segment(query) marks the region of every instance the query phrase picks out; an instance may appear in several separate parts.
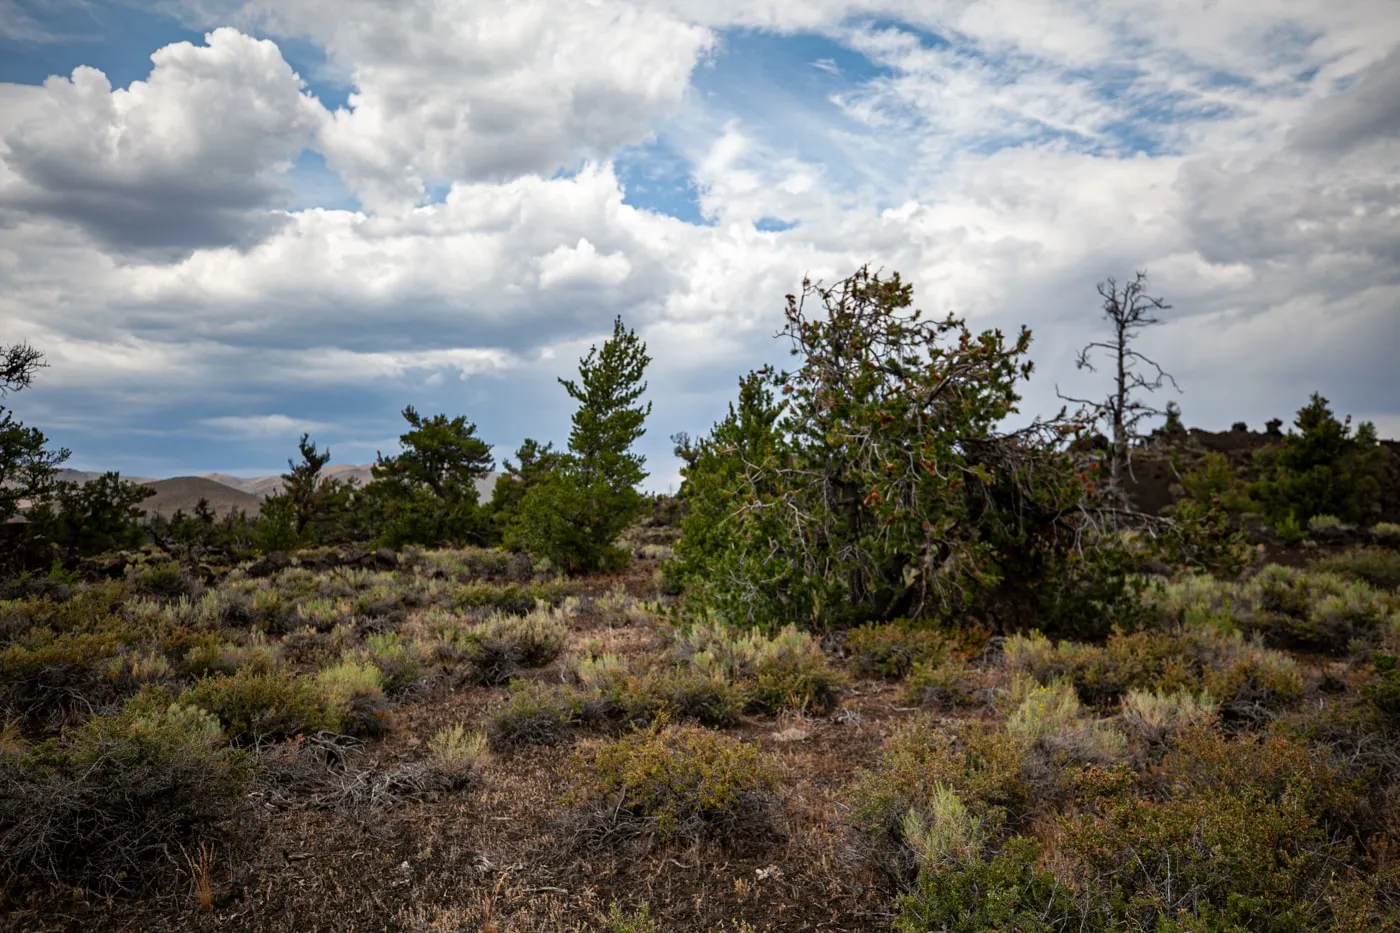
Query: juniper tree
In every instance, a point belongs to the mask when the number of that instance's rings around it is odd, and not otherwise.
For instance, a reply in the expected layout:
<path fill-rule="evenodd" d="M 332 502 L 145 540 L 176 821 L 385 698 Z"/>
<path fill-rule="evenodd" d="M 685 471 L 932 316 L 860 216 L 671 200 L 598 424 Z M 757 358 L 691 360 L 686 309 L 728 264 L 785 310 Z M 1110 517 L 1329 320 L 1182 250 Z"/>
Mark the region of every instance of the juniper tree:
<path fill-rule="evenodd" d="M 558 380 L 578 405 L 573 416 L 568 452 L 560 458 L 557 467 L 523 497 L 518 514 L 507 530 L 507 543 L 552 562 L 568 572 L 590 572 L 620 568 L 628 556 L 614 545 L 618 537 L 637 515 L 643 500 L 636 487 L 647 476 L 644 457 L 632 448 L 643 435 L 652 405 L 639 403 L 648 386 L 642 379 L 650 360 L 644 343 L 617 318 L 611 336 L 600 348 L 594 345 L 580 361 L 578 380 Z"/>
<path fill-rule="evenodd" d="M 801 297 L 788 295 L 783 331 L 799 364 L 790 372 L 766 367 L 741 382 L 739 403 L 699 446 L 699 455 L 686 469 L 686 496 L 692 507 L 677 548 L 691 604 L 739 624 L 772 629 L 793 622 L 824 629 L 874 621 L 968 613 L 1008 628 L 1031 623 L 1050 630 L 1062 621 L 1104 631 L 1125 584 L 1093 547 L 1097 530 L 1112 517 L 1094 507 L 1093 477 L 1077 470 L 1065 448 L 1076 427 L 1061 416 L 1009 432 L 998 428 L 1020 401 L 1015 387 L 1031 373 L 1028 330 L 1009 340 L 998 330 L 975 334 L 959 319 L 927 320 L 912 306 L 912 289 L 895 274 L 886 279 L 866 267 L 830 288 L 804 280 Z"/>
<path fill-rule="evenodd" d="M 1089 357 L 1095 351 L 1106 351 L 1114 363 L 1112 391 L 1104 400 L 1089 400 L 1060 395 L 1064 400 L 1082 405 L 1109 424 L 1111 435 L 1110 458 L 1110 485 L 1116 491 L 1121 491 L 1123 474 L 1130 469 L 1131 443 L 1142 436 L 1138 426 L 1146 418 L 1167 415 L 1143 400 L 1142 393 L 1158 391 L 1168 383 L 1177 388 L 1175 379 L 1154 361 L 1131 346 L 1145 328 L 1163 323 L 1154 312 L 1169 310 L 1171 306 L 1146 292 L 1146 273 L 1138 271 L 1132 281 L 1120 286 L 1112 276 L 1096 287 L 1103 301 L 1102 309 L 1111 331 L 1109 339 L 1090 343 L 1080 350 L 1076 360 L 1076 368 L 1096 371 Z"/>

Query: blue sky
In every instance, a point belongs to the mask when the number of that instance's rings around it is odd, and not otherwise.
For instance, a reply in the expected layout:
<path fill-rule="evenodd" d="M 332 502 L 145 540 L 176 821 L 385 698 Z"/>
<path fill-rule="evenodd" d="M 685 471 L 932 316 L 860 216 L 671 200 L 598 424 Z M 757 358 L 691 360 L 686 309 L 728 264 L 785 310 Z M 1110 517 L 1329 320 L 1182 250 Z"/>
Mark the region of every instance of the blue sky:
<path fill-rule="evenodd" d="M 527 436 L 564 441 L 570 402 L 557 382 L 620 313 L 651 346 L 650 485 L 663 490 L 677 481 L 668 435 L 703 432 L 723 412 L 741 372 L 784 355 L 774 339 L 784 297 L 807 273 L 830 281 L 866 262 L 901 271 L 927 311 L 961 313 L 978 326 L 1032 326 L 1038 375 L 1025 389 L 1027 413 L 1053 408 L 1056 384 L 1080 394 L 1103 388 L 1073 368 L 1074 348 L 1095 336 L 1095 282 L 1143 268 L 1174 310 L 1145 346 L 1179 377 L 1187 422 L 1214 428 L 1290 415 L 1314 388 L 1389 434 L 1400 433 L 1400 390 L 1386 349 L 1399 345 L 1400 114 L 1389 91 L 1400 78 L 1400 10 L 1377 0 L 1276 4 L 1230 0 L 1187 15 L 1135 0 L 1105 11 L 1068 0 L 993 0 L 980 4 L 686 0 L 519 4 L 498 0 L 187 0 L 0 0 L 0 341 L 32 340 L 51 363 L 33 389 L 5 401 L 73 453 L 72 465 L 146 475 L 278 472 L 306 429 L 342 462 L 366 462 L 395 443 L 403 405 L 468 416 L 504 458 Z"/>

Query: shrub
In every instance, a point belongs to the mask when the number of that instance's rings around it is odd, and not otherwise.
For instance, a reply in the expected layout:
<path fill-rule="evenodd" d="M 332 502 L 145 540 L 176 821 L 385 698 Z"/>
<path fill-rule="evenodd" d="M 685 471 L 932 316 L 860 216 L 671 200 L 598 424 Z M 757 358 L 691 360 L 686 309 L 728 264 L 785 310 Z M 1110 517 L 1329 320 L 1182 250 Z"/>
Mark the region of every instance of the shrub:
<path fill-rule="evenodd" d="M 437 731 L 429 740 L 428 748 L 431 765 L 439 778 L 448 789 L 456 790 L 476 781 L 485 764 L 487 753 L 487 738 L 483 732 L 469 732 L 463 724 L 457 724 Z"/>
<path fill-rule="evenodd" d="M 1218 707 L 1208 694 L 1196 695 L 1187 691 L 1178 691 L 1168 694 L 1159 688 L 1154 692 L 1131 690 L 1122 699 L 1122 721 L 1149 742 L 1160 742 L 1185 727 L 1207 725 L 1215 720 Z"/>
<path fill-rule="evenodd" d="M 378 668 L 370 664 L 347 659 L 316 674 L 315 683 L 320 693 L 331 705 L 340 730 L 349 734 L 376 734 L 383 730 L 383 709 L 382 676 Z"/>
<path fill-rule="evenodd" d="M 243 796 L 252 772 L 251 759 L 227 746 L 218 722 L 201 710 L 183 704 L 143 710 L 138 702 L 114 717 L 95 717 L 63 744 L 49 743 L 27 755 L 0 757 L 0 849 L 6 853 L 5 871 L 12 878 L 28 871 L 68 882 L 103 888 L 119 885 L 148 888 L 169 871 L 143 871 L 153 861 L 170 858 L 173 850 L 227 817 Z"/>
<path fill-rule="evenodd" d="M 533 683 L 516 682 L 512 685 L 508 698 L 487 715 L 487 735 L 491 748 L 499 750 L 519 745 L 554 745 L 571 736 L 575 727 L 582 721 L 583 703 L 576 693 L 570 690 Z"/>
<path fill-rule="evenodd" d="M 1014 837 L 992 859 L 972 858 L 945 861 L 920 873 L 915 891 L 900 896 L 895 906 L 899 913 L 893 928 L 898 933 L 924 933 L 935 929 L 947 933 L 981 933 L 995 931 L 1023 933 L 1046 933 L 1080 928 L 1075 894 L 1039 865 L 1040 845 L 1029 839 Z"/>
<path fill-rule="evenodd" d="M 51 733 L 80 712 L 86 714 L 93 706 L 113 702 L 123 694 L 134 690 L 134 684 L 123 684 L 108 676 L 107 665 L 119 649 L 115 636 L 81 633 L 56 634 L 46 628 L 30 631 L 23 644 L 12 644 L 0 651 L 0 710 L 20 718 L 27 728 Z"/>
<path fill-rule="evenodd" d="M 1316 514 L 1307 519 L 1307 530 L 1314 533 L 1345 529 L 1351 527 L 1344 524 L 1340 519 L 1333 515 L 1323 514 Z"/>
<path fill-rule="evenodd" d="M 906 838 L 910 812 L 916 813 L 924 826 L 936 819 L 935 797 L 948 791 L 955 793 L 964 809 L 977 818 L 990 837 L 1004 822 L 1020 820 L 1030 806 L 1029 789 L 1022 775 L 1025 748 L 1002 730 L 981 723 L 966 721 L 942 730 L 922 716 L 903 724 L 883 745 L 877 765 L 858 771 L 850 790 L 851 822 L 865 840 L 866 856 L 895 879 L 908 880 L 917 868 L 915 843 Z"/>
<path fill-rule="evenodd" d="M 624 721 L 634 724 L 648 724 L 664 716 L 672 721 L 687 720 L 710 726 L 726 726 L 734 724 L 749 701 L 743 689 L 719 676 L 699 670 L 666 666 L 652 669 L 639 677 L 614 678 L 603 692 L 604 698 L 619 711 Z"/>
<path fill-rule="evenodd" d="M 1008 734 L 1023 742 L 1038 745 L 1048 750 L 1063 752 L 1077 760 L 1098 763 L 1108 763 L 1121 759 L 1126 751 L 1126 743 L 1123 736 L 1107 722 L 1084 719 L 1077 695 L 1070 683 L 1056 682 L 1047 687 L 1037 685 L 1019 688 L 1013 683 L 1013 692 L 1024 692 L 1024 696 L 1005 724 Z"/>
<path fill-rule="evenodd" d="M 471 668 L 470 678 L 477 683 L 492 685 L 507 683 L 523 668 L 535 668 L 549 663 L 557 657 L 566 643 L 569 629 L 567 621 L 572 614 L 572 606 L 553 610 L 542 606 L 526 616 L 495 615 L 479 627 L 454 633 L 451 637 L 459 646 Z"/>
<path fill-rule="evenodd" d="M 341 711 L 314 683 L 284 671 L 262 672 L 240 670 L 232 674 L 207 678 L 196 683 L 185 697 L 185 702 L 206 710 L 218 717 L 234 741 L 247 745 L 255 745 L 304 733 L 325 730 L 336 731 L 341 725 Z"/>
<path fill-rule="evenodd" d="M 915 667 L 906 678 L 903 691 L 906 701 L 915 705 L 932 708 L 961 707 L 973 705 L 977 700 L 977 689 L 972 680 L 972 670 L 966 662 L 958 659 L 948 659 L 937 665 L 924 664 Z"/>
<path fill-rule="evenodd" d="M 398 632 L 371 634 L 366 638 L 363 651 L 365 658 L 378 669 L 381 675 L 383 691 L 387 693 L 398 693 L 418 682 L 423 675 L 423 652 L 418 644 L 408 641 Z"/>
<path fill-rule="evenodd" d="M 1376 653 L 1373 657 L 1375 671 L 1373 680 L 1362 688 L 1362 696 L 1374 705 L 1383 718 L 1394 728 L 1400 728 L 1400 664 L 1394 655 Z"/>
<path fill-rule="evenodd" d="M 905 623 L 870 623 L 851 630 L 845 634 L 844 644 L 856 670 L 862 676 L 898 680 L 906 676 L 917 665 L 936 665 L 949 654 L 949 645 L 939 631 L 931 627 L 918 627 Z"/>
<path fill-rule="evenodd" d="M 635 912 L 624 911 L 618 903 L 614 902 L 610 905 L 609 913 L 603 919 L 603 933 L 658 933 L 659 929 L 655 921 L 651 918 L 649 905 L 644 904 Z"/>
<path fill-rule="evenodd" d="M 129 583 L 135 593 L 167 600 L 174 600 L 184 597 L 199 596 L 203 589 L 202 585 L 192 577 L 178 564 L 168 563 L 149 565 L 136 571 L 129 576 Z"/>
<path fill-rule="evenodd" d="M 1380 590 L 1400 590 L 1400 551 L 1391 548 L 1375 546 L 1352 547 L 1346 551 L 1314 562 L 1310 569 L 1354 579 Z"/>
<path fill-rule="evenodd" d="M 821 713 L 831 710 L 838 703 L 836 691 L 843 678 L 831 666 L 815 638 L 788 625 L 770 638 L 756 631 L 738 632 L 713 622 L 694 626 L 677 641 L 676 650 L 682 658 L 701 670 L 716 676 L 746 683 L 749 695 L 749 708 L 763 712 L 792 709 Z"/>
<path fill-rule="evenodd" d="M 935 868 L 948 860 L 959 859 L 974 859 L 979 858 L 987 842 L 985 827 L 981 819 L 971 814 L 953 789 L 935 782 L 926 804 L 927 817 L 920 810 L 911 808 L 905 815 L 902 825 L 902 835 L 915 854 L 919 867 L 924 870 Z"/>
<path fill-rule="evenodd" d="M 600 803 L 617 814 L 653 823 L 662 840 L 682 834 L 716 833 L 723 836 L 752 831 L 765 823 L 770 795 L 777 785 L 776 777 L 754 746 L 704 728 L 660 724 L 606 743 L 575 758 L 577 779 L 569 798 L 574 802 Z"/>

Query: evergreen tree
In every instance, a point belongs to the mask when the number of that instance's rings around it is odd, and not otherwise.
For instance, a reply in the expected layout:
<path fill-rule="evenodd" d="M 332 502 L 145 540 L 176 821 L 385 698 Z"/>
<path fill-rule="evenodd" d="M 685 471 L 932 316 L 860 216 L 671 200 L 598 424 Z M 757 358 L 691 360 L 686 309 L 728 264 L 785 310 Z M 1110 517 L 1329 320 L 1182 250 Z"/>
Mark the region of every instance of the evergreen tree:
<path fill-rule="evenodd" d="M 341 536 L 341 528 L 348 508 L 353 486 L 332 477 L 323 476 L 323 470 L 331 456 L 330 450 L 320 451 L 309 439 L 309 434 L 303 433 L 298 444 L 301 461 L 288 460 L 289 472 L 282 474 L 283 490 L 275 496 L 269 496 L 264 502 L 286 498 L 294 539 L 299 544 L 326 543 Z M 281 507 L 274 502 L 272 509 Z"/>
<path fill-rule="evenodd" d="M 562 454 L 555 450 L 552 443 L 541 444 L 532 438 L 527 438 L 516 451 L 516 463 L 506 460 L 502 462 L 503 473 L 496 482 L 489 506 L 494 524 L 498 532 L 503 534 L 519 513 L 520 505 L 529 490 L 539 484 L 560 465 Z"/>
<path fill-rule="evenodd" d="M 628 555 L 614 544 L 637 514 L 644 500 L 635 487 L 645 478 L 644 459 L 632 446 L 643 436 L 651 405 L 638 403 L 647 386 L 641 379 L 650 360 L 644 343 L 631 331 L 625 329 L 620 317 L 615 319 L 612 337 L 600 347 L 594 346 L 580 362 L 579 380 L 558 380 L 578 406 L 573 416 L 568 451 L 542 481 L 526 492 L 518 513 L 507 529 L 507 544 L 548 560 L 571 574 L 620 569 Z"/>
<path fill-rule="evenodd" d="M 1303 528 L 1315 515 L 1331 515 L 1345 522 L 1365 522 L 1375 517 L 1381 491 L 1380 478 L 1389 452 L 1380 447 L 1373 424 L 1363 422 L 1353 435 L 1350 415 L 1342 422 L 1335 417 L 1326 398 L 1314 392 L 1308 404 L 1299 410 L 1294 423 L 1298 431 L 1287 434 L 1280 444 L 1262 450 L 1259 455 L 1260 477 L 1248 490 L 1270 521 L 1294 523 Z"/>
<path fill-rule="evenodd" d="M 378 456 L 372 472 L 374 478 L 360 498 L 381 540 L 388 545 L 485 544 L 490 536 L 490 525 L 478 501 L 477 481 L 489 473 L 494 465 L 489 445 L 476 436 L 476 425 L 459 416 L 449 420 L 443 413 L 425 419 L 410 405 L 402 413 L 411 428 L 400 437 L 403 452 L 393 457 Z"/>

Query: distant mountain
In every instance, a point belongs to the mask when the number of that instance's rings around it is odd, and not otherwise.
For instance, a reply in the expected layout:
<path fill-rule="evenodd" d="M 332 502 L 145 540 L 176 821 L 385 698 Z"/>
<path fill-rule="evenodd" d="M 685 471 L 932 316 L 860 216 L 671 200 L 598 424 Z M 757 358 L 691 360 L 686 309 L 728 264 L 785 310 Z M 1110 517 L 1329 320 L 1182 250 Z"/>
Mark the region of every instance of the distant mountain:
<path fill-rule="evenodd" d="M 250 517 L 255 517 L 260 511 L 262 500 L 256 496 L 204 477 L 191 476 L 142 482 L 156 491 L 155 495 L 145 500 L 142 505 L 148 514 L 169 516 L 179 509 L 191 514 L 201 498 L 206 499 L 216 514 L 221 517 L 234 511 L 243 511 Z"/>
<path fill-rule="evenodd" d="M 122 476 L 127 480 L 156 489 L 156 495 L 144 501 L 143 508 L 150 514 L 172 515 L 177 509 L 191 514 L 201 497 L 206 498 L 219 516 L 241 509 L 251 518 L 260 512 L 262 498 L 281 492 L 283 481 L 280 475 L 241 477 L 216 472 L 197 476 L 177 477 L 159 480 L 141 477 Z M 370 465 L 342 465 L 326 466 L 324 474 L 346 481 L 354 480 L 362 487 L 372 480 Z M 58 480 L 65 482 L 85 483 L 104 475 L 100 472 L 65 469 L 59 471 Z M 478 496 L 483 501 L 489 501 L 500 473 L 492 472 L 477 482 Z"/>

